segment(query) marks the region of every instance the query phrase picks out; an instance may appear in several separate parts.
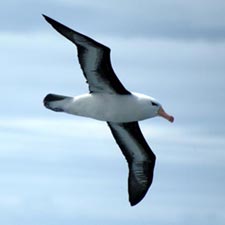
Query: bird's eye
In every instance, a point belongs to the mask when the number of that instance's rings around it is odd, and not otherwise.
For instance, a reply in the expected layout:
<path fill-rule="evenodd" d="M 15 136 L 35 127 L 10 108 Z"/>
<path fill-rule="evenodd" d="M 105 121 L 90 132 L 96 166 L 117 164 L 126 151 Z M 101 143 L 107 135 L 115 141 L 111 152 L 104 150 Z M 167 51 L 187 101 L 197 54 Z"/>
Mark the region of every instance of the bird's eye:
<path fill-rule="evenodd" d="M 158 106 L 158 104 L 154 102 L 152 102 L 153 107 L 154 106 Z"/>

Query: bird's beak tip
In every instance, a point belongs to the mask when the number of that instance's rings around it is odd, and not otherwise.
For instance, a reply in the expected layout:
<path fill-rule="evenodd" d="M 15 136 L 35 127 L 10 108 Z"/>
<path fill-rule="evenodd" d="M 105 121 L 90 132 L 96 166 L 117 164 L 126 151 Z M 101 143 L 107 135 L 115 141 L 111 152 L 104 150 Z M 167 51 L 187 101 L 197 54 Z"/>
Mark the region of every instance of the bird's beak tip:
<path fill-rule="evenodd" d="M 172 123 L 174 122 L 174 118 L 175 117 L 171 116 L 170 117 L 168 120 Z"/>

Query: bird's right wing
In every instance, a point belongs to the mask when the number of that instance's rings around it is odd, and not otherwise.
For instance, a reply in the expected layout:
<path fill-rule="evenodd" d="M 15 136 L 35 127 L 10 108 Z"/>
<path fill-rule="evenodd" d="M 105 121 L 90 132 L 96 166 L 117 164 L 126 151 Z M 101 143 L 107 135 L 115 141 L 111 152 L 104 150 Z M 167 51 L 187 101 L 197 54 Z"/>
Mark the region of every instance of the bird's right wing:
<path fill-rule="evenodd" d="M 141 201 L 144 197 L 148 190 L 152 182 L 153 176 L 154 167 L 156 158 L 154 154 L 151 150 L 144 138 L 139 127 L 138 122 L 121 123 L 117 123 L 107 122 L 115 139 L 126 159 L 128 163 L 129 169 L 128 187 L 129 199 L 131 206 L 135 205 Z"/>

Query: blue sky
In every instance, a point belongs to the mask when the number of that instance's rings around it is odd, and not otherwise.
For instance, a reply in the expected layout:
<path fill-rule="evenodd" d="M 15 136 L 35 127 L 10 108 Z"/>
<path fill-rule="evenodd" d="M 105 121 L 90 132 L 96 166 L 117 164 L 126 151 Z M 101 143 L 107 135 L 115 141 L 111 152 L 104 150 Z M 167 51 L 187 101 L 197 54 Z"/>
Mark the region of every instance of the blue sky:
<path fill-rule="evenodd" d="M 0 122 L 0 223 L 6 225 L 30 225 L 111 224 L 147 225 L 151 224 L 196 225 L 202 224 L 209 225 L 214 224 L 221 225 L 225 224 L 225 138 L 225 107 L 224 103 L 225 95 L 225 2 L 221 0 L 209 1 L 191 1 L 181 2 L 177 0 L 165 1 L 122 1 L 72 0 L 18 1 L 14 0 L 0 3 L 0 56 L 1 62 L 0 89 L 1 99 Z M 41 16 L 42 12 L 107 45 L 112 48 L 112 62 L 116 73 L 127 89 L 153 96 L 160 101 L 166 110 L 175 116 L 175 123 L 171 124 L 159 118 L 144 121 L 140 123 L 147 141 L 157 156 L 157 161 L 153 185 L 142 202 L 135 207 L 129 207 L 127 192 L 127 165 L 106 124 L 98 121 L 49 111 L 42 106 L 42 100 L 49 92 L 70 95 L 77 95 L 87 92 L 87 87 L 76 57 L 76 48 L 51 28 Z"/>

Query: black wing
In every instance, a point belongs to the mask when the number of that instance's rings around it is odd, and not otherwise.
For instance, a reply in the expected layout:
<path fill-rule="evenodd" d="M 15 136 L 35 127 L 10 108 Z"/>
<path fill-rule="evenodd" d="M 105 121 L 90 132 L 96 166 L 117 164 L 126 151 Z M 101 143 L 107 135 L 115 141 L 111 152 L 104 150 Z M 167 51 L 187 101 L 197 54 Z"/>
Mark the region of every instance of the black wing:
<path fill-rule="evenodd" d="M 92 92 L 99 93 L 122 94 L 130 94 L 130 92 L 126 90 L 122 84 L 117 77 L 113 70 L 110 59 L 110 49 L 107 47 L 86 36 L 75 31 L 52 19 L 44 15 L 43 15 L 46 20 L 60 33 L 71 41 L 77 46 L 78 52 L 78 57 L 81 67 L 89 85 L 89 91 Z"/>
<path fill-rule="evenodd" d="M 152 182 L 153 178 L 153 174 L 155 162 L 156 158 L 154 154 L 151 150 L 144 138 L 139 127 L 138 122 L 122 123 L 117 123 L 107 122 L 115 139 L 126 159 L 128 163 L 129 169 L 128 187 L 129 199 L 131 206 L 135 205 L 141 201 L 144 197 L 148 190 Z"/>

